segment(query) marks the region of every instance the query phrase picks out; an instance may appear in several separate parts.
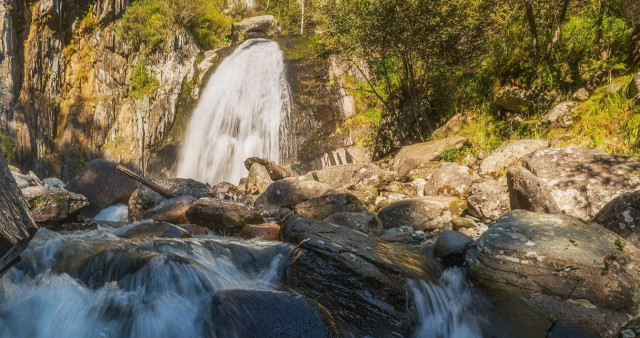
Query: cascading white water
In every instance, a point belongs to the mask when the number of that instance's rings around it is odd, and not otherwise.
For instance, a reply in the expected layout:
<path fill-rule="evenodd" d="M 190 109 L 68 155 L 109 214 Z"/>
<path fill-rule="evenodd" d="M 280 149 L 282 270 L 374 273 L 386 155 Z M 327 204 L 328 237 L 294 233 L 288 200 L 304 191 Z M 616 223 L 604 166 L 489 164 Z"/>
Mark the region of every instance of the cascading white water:
<path fill-rule="evenodd" d="M 224 181 L 236 184 L 247 172 L 244 166 L 244 160 L 249 157 L 260 157 L 278 162 L 286 159 L 290 150 L 288 132 L 288 124 L 291 107 L 289 89 L 285 76 L 283 55 L 277 43 L 264 39 L 251 39 L 243 43 L 228 57 L 221 63 L 207 84 L 194 111 L 187 129 L 177 173 L 177 177 L 190 178 L 214 184 Z"/>

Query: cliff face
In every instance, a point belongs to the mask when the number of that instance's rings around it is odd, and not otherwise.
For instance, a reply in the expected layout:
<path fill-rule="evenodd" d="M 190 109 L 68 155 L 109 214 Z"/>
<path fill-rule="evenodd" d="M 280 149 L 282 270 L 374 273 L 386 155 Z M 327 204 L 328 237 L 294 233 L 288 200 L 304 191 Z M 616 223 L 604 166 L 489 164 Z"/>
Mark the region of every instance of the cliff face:
<path fill-rule="evenodd" d="M 33 168 L 42 176 L 56 174 L 67 180 L 91 157 L 101 157 L 120 162 L 129 163 L 144 171 L 150 154 L 162 144 L 171 130 L 176 114 L 176 104 L 184 83 L 194 78 L 196 57 L 201 52 L 194 40 L 187 32 L 179 28 L 174 31 L 161 51 L 145 56 L 135 52 L 116 32 L 117 21 L 128 5 L 128 0 L 67 1 L 45 0 L 26 3 L 14 0 L 4 0 L 0 6 L 0 52 L 2 56 L 0 62 L 0 122 L 4 132 L 14 136 L 17 144 L 18 162 L 24 168 Z M 142 64 L 149 76 L 157 81 L 157 90 L 145 95 L 133 97 L 130 89 L 131 76 L 135 67 Z"/>

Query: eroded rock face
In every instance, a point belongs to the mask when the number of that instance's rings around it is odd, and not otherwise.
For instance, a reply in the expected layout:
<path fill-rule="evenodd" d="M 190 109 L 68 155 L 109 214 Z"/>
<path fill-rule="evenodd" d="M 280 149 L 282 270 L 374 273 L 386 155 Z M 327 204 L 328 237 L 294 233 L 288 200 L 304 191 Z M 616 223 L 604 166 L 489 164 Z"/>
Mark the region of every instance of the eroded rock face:
<path fill-rule="evenodd" d="M 404 200 L 393 203 L 381 210 L 378 215 L 382 222 L 385 229 L 395 228 L 399 228 L 403 226 L 409 226 L 416 230 L 426 230 L 430 231 L 438 229 L 451 229 L 450 222 L 452 218 L 461 216 L 467 208 L 467 203 L 463 200 L 454 197 L 438 196 L 430 196 L 422 198 Z"/>
<path fill-rule="evenodd" d="M 526 169 L 522 167 L 517 167 L 510 169 L 507 173 L 507 180 L 510 202 L 510 206 L 512 210 L 520 209 L 529 211 L 554 214 L 558 214 L 562 213 L 547 188 L 538 180 L 536 176 Z"/>
<path fill-rule="evenodd" d="M 497 175 L 504 172 L 513 166 L 517 164 L 518 161 L 537 150 L 548 146 L 548 142 L 543 140 L 519 140 L 506 144 L 494 151 L 480 163 L 479 173 L 484 176 Z"/>
<path fill-rule="evenodd" d="M 315 181 L 307 181 L 296 178 L 287 178 L 272 183 L 267 189 L 255 202 L 255 208 L 267 211 L 276 210 L 281 207 L 291 207 L 301 202 L 314 198 L 319 197 L 327 193 L 334 191 L 329 185 Z"/>
<path fill-rule="evenodd" d="M 509 284 L 527 295 L 529 301 L 535 301 L 535 297 L 557 297 L 560 304 L 579 305 L 579 311 L 563 312 L 560 306 L 546 308 L 549 315 L 554 316 L 561 322 L 572 324 L 592 321 L 588 328 L 591 334 L 611 336 L 617 333 L 617 329 L 637 313 L 640 287 L 640 268 L 637 264 L 640 252 L 634 245 L 594 223 L 588 223 L 567 215 L 553 215 L 517 210 L 506 213 L 472 246 L 467 255 L 466 260 L 470 277 L 488 284 Z M 606 316 L 613 321 L 590 320 L 590 317 L 601 318 Z"/>
<path fill-rule="evenodd" d="M 232 36 L 235 41 L 240 41 L 253 38 L 263 38 L 276 36 L 281 33 L 281 28 L 279 23 L 273 15 L 263 15 L 245 19 L 232 25 Z"/>
<path fill-rule="evenodd" d="M 398 172 L 401 177 L 407 174 L 412 170 L 417 168 L 431 161 L 438 160 L 443 152 L 447 150 L 461 148 L 467 141 L 465 138 L 456 136 L 403 147 L 395 157 L 392 164 L 391 169 Z"/>
<path fill-rule="evenodd" d="M 510 204 L 507 186 L 505 177 L 501 177 L 500 179 L 486 178 L 472 185 L 470 195 L 467 199 L 469 209 L 469 213 L 475 217 L 486 220 L 495 220 L 501 216 L 506 211 L 510 210 Z"/>
<path fill-rule="evenodd" d="M 424 190 L 424 195 L 441 195 L 462 197 L 466 197 L 469 191 L 469 189 L 474 179 L 474 173 L 468 166 L 461 166 L 456 163 L 443 163 L 441 167 L 436 171 L 433 174 L 426 184 Z"/>
<path fill-rule="evenodd" d="M 640 189 L 640 158 L 609 155 L 598 150 L 576 147 L 569 147 L 565 148 L 551 148 L 538 150 L 525 159 L 523 165 L 533 173 L 550 191 L 559 208 L 565 213 L 576 216 L 585 220 L 591 218 L 610 201 L 621 194 L 633 192 Z"/>
<path fill-rule="evenodd" d="M 640 244 L 640 190 L 635 192 L 623 194 L 614 199 L 608 203 L 593 217 L 592 221 L 599 224 L 621 236 L 637 246 Z"/>
<path fill-rule="evenodd" d="M 339 335 L 330 313 L 316 302 L 306 297 L 289 292 L 261 290 L 231 289 L 217 291 L 212 300 L 212 310 L 214 326 L 212 331 L 216 337 L 250 337 L 258 334 L 263 337 L 298 337 L 317 338 L 338 337 Z"/>
<path fill-rule="evenodd" d="M 368 211 L 365 205 L 355 196 L 351 194 L 338 193 L 336 194 L 328 194 L 302 202 L 295 205 L 294 210 L 297 214 L 304 216 L 321 220 L 333 214 L 343 212 L 366 212 Z"/>
<path fill-rule="evenodd" d="M 333 214 L 323 220 L 326 222 L 331 223 L 346 227 L 363 232 L 363 233 L 378 236 L 382 235 L 383 231 L 383 226 L 382 221 L 378 218 L 376 214 L 360 212 L 343 212 L 339 213 Z"/>
<path fill-rule="evenodd" d="M 35 222 L 45 225 L 57 225 L 67 221 L 73 220 L 81 210 L 89 205 L 87 198 L 82 195 L 73 193 L 66 190 L 47 186 L 35 186 L 22 189 L 23 194 L 27 200 L 30 206 L 31 213 Z"/>
<path fill-rule="evenodd" d="M 265 222 L 261 215 L 254 209 L 241 203 L 210 198 L 201 198 L 191 205 L 186 214 L 187 217 L 191 223 L 203 226 L 215 231 L 219 234 L 226 235 L 237 235 L 240 230 L 247 224 L 261 224 Z"/>
<path fill-rule="evenodd" d="M 378 241 L 367 235 L 352 229 L 296 215 L 288 218 L 281 230 L 281 239 L 299 246 L 287 268 L 286 284 L 293 290 L 314 299 L 332 313 L 342 336 L 359 335 L 379 336 L 408 335 L 415 322 L 415 311 L 410 310 L 412 305 L 408 296 L 406 279 L 421 278 L 429 280 L 437 274 L 433 262 L 416 253 Z"/>
<path fill-rule="evenodd" d="M 190 179 L 175 178 L 171 179 L 156 179 L 151 180 L 177 197 L 182 196 L 191 196 L 197 199 L 204 197 L 209 196 L 211 187 L 209 185 Z M 145 186 L 141 185 L 131 196 L 128 203 L 129 207 L 129 217 L 133 220 L 140 220 L 144 218 L 144 213 L 167 199 L 165 197 Z"/>

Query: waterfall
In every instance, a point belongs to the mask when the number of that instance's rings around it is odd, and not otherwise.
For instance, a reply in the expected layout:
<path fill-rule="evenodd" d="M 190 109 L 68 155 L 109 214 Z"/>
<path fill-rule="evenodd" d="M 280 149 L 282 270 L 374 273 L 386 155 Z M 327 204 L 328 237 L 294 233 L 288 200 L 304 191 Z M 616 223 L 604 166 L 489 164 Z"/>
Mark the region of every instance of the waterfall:
<path fill-rule="evenodd" d="M 250 39 L 239 45 L 235 51 L 221 63 L 205 87 L 194 111 L 187 129 L 177 173 L 177 177 L 190 178 L 214 184 L 224 181 L 235 184 L 248 173 L 243 164 L 247 157 L 260 157 L 279 162 L 287 159 L 293 147 L 289 145 L 289 116 L 291 108 L 289 89 L 285 76 L 283 55 L 277 43 L 264 39 Z"/>

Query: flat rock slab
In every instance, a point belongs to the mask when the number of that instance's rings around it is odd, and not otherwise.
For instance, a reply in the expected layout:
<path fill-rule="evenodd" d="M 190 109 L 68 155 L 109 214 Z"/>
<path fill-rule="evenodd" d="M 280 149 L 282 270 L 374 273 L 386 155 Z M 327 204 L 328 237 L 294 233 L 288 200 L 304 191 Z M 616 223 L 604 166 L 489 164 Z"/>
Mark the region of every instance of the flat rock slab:
<path fill-rule="evenodd" d="M 610 201 L 621 194 L 633 192 L 640 189 L 640 158 L 609 155 L 599 150 L 577 147 L 569 147 L 567 148 L 551 148 L 539 150 L 524 159 L 524 166 L 532 172 L 550 191 L 559 208 L 566 213 L 586 220 L 591 218 Z"/>
<path fill-rule="evenodd" d="M 22 189 L 22 193 L 28 201 L 33 219 L 38 223 L 46 225 L 55 225 L 66 221 L 70 221 L 75 216 L 84 208 L 88 206 L 89 202 L 85 196 L 73 193 L 66 190 L 47 186 L 35 186 Z"/>
<path fill-rule="evenodd" d="M 383 234 L 383 224 L 376 214 L 360 212 L 343 212 L 339 213 L 333 214 L 323 220 L 326 222 L 331 223 L 347 227 L 368 234 L 379 236 Z"/>
<path fill-rule="evenodd" d="M 399 176 L 403 176 L 407 174 L 412 170 L 417 168 L 431 161 L 434 161 L 439 159 L 443 152 L 452 149 L 459 149 L 468 141 L 463 137 L 455 136 L 451 137 L 403 147 L 395 157 L 392 164 L 391 169 L 398 172 Z"/>
<path fill-rule="evenodd" d="M 247 224 L 263 224 L 265 221 L 255 209 L 238 202 L 226 201 L 210 198 L 201 198 L 191 205 L 186 214 L 187 218 L 189 219 L 190 223 L 206 227 L 222 235 L 237 235 L 240 230 Z"/>
<path fill-rule="evenodd" d="M 356 230 L 297 215 L 293 215 L 287 219 L 281 230 L 281 240 L 298 245 L 287 268 L 286 275 L 286 284 L 293 290 L 316 300 L 332 314 L 340 331 L 342 336 L 361 336 L 365 335 L 378 337 L 408 334 L 416 320 L 414 311 L 410 311 L 412 301 L 408 298 L 407 279 L 428 279 L 437 278 L 437 268 L 434 263 L 416 252 L 384 243 Z"/>
<path fill-rule="evenodd" d="M 294 209 L 296 213 L 303 216 L 321 220 L 335 213 L 346 212 L 367 212 L 368 210 L 366 206 L 355 196 L 351 194 L 341 193 L 336 194 L 329 194 L 302 202 L 295 205 Z"/>
<path fill-rule="evenodd" d="M 494 151 L 486 158 L 481 162 L 479 169 L 479 173 L 484 176 L 499 175 L 518 163 L 519 160 L 539 149 L 548 147 L 548 142 L 544 140 L 526 140 L 517 140 L 504 145 Z"/>
<path fill-rule="evenodd" d="M 640 299 L 640 251 L 635 246 L 611 232 L 594 223 L 588 223 L 572 216 L 542 214 L 519 210 L 507 213 L 498 219 L 492 228 L 483 234 L 468 252 L 466 259 L 470 278 L 490 283 L 505 284 L 527 291 L 557 297 L 564 300 L 584 304 L 588 308 L 596 308 L 623 314 L 625 319 L 636 313 Z M 563 313 L 554 314 L 562 319 Z"/>
<path fill-rule="evenodd" d="M 467 203 L 463 200 L 455 197 L 441 196 L 429 196 L 421 198 L 402 200 L 391 204 L 382 209 L 378 215 L 382 222 L 385 229 L 395 228 L 399 228 L 403 226 L 408 226 L 416 230 L 431 230 L 451 228 L 450 221 L 455 217 L 462 216 L 463 212 L 467 209 Z"/>

